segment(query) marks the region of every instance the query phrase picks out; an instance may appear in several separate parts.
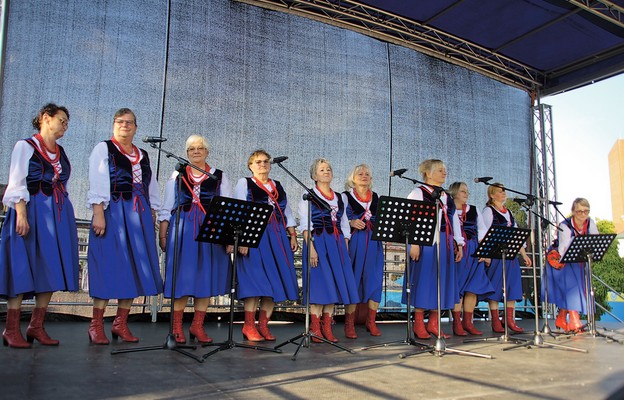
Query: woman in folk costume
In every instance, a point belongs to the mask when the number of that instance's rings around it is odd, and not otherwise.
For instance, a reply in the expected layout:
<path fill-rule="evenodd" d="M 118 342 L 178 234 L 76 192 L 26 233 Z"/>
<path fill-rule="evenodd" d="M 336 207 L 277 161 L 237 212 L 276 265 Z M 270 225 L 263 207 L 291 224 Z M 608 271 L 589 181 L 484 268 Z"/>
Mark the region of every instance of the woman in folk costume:
<path fill-rule="evenodd" d="M 407 198 L 422 201 L 435 202 L 434 192 L 439 191 L 441 204 L 438 215 L 439 241 L 430 246 L 411 245 L 409 250 L 410 262 L 410 282 L 404 282 L 403 297 L 402 302 L 407 303 L 406 285 L 411 285 L 411 304 L 414 308 L 414 332 L 419 339 L 428 339 L 432 333 L 436 337 L 440 331 L 441 336 L 447 338 L 451 336 L 442 333 L 438 323 L 438 283 L 438 248 L 439 246 L 440 294 L 440 309 L 452 309 L 459 300 L 455 269 L 456 263 L 462 256 L 463 239 L 461 232 L 459 220 L 455 212 L 455 205 L 452 199 L 440 188 L 445 182 L 447 174 L 446 168 L 442 160 L 430 159 L 422 162 L 418 168 L 425 184 L 413 189 Z M 424 310 L 429 310 L 429 319 L 427 325 L 424 324 Z M 458 252 L 454 254 L 454 240 L 457 244 Z"/>
<path fill-rule="evenodd" d="M 126 324 L 134 297 L 156 295 L 163 292 L 155 238 L 155 213 L 160 207 L 160 192 L 156 178 L 151 169 L 147 152 L 136 147 L 133 142 L 137 129 L 136 115 L 129 108 L 122 108 L 115 113 L 113 120 L 113 134 L 111 139 L 98 143 L 94 148 L 89 159 L 89 178 L 88 205 L 93 212 L 88 251 L 89 289 L 93 302 L 93 317 L 88 331 L 90 342 L 105 345 L 109 343 L 103 329 L 103 315 L 110 299 L 118 299 L 117 312 L 111 330 L 113 339 L 119 338 L 127 342 L 138 342 L 140 338 L 133 336 Z"/>
<path fill-rule="evenodd" d="M 549 301 L 557 306 L 559 310 L 555 323 L 556 327 L 566 331 L 577 332 L 583 329 L 579 313 L 587 314 L 586 277 L 585 263 L 569 263 L 561 265 L 557 270 L 547 263 L 547 271 L 549 295 Z M 565 254 L 574 237 L 581 235 L 594 234 L 599 234 L 596 223 L 589 217 L 590 205 L 586 198 L 576 198 L 572 205 L 572 216 L 559 223 L 558 239 L 553 243 L 553 247 L 561 255 Z M 569 322 L 567 319 L 569 314 Z"/>
<path fill-rule="evenodd" d="M 271 157 L 265 150 L 256 150 L 250 155 L 247 165 L 253 177 L 239 179 L 234 191 L 234 197 L 243 200 L 272 205 L 273 209 L 268 224 L 257 248 L 239 247 L 241 256 L 237 258 L 238 297 L 244 300 L 245 323 L 242 329 L 243 336 L 249 341 L 276 340 L 270 331 L 268 325 L 276 302 L 298 299 L 298 287 L 293 254 L 298 248 L 295 221 L 284 190 L 280 182 L 269 178 L 271 167 Z M 258 323 L 256 328 L 255 316 L 257 307 L 260 307 Z"/>
<path fill-rule="evenodd" d="M 166 272 L 164 296 L 171 299 L 173 286 L 174 254 L 177 250 L 177 264 L 173 324 L 173 333 L 177 343 L 186 343 L 183 327 L 183 316 L 189 297 L 193 297 L 194 315 L 189 331 L 190 339 L 205 345 L 213 341 L 205 332 L 204 321 L 211 297 L 227 294 L 230 286 L 230 259 L 227 253 L 227 246 L 199 241 L 195 241 L 206 214 L 206 210 L 214 196 L 231 197 L 231 185 L 224 172 L 208 165 L 206 161 L 210 151 L 208 142 L 203 136 L 191 135 L 186 139 L 186 153 L 191 164 L 217 177 L 213 180 L 207 175 L 187 165 L 182 171 L 174 171 L 166 184 L 163 207 L 159 216 L 160 225 L 159 244 L 162 250 L 166 252 Z M 178 230 L 178 249 L 174 250 L 176 210 L 180 205 L 180 220 Z M 178 189 L 180 189 L 180 198 L 178 198 Z M 181 179 L 181 187 L 177 187 Z"/>
<path fill-rule="evenodd" d="M 57 142 L 68 130 L 69 114 L 67 108 L 50 103 L 44 106 L 32 122 L 38 133 L 30 138 L 18 141 L 12 151 L 8 183 L 3 200 L 8 209 L 2 228 L 0 243 L 0 296 L 7 299 L 7 317 L 3 337 L 3 345 L 18 348 L 29 348 L 35 339 L 44 345 L 58 345 L 59 341 L 49 337 L 43 325 L 45 313 L 54 291 L 77 291 L 79 269 L 77 232 L 73 207 L 68 197 L 67 186 L 71 171 L 70 163 L 64 150 Z M 35 297 L 35 307 L 24 340 L 20 328 L 20 314 L 22 299 Z"/>
<path fill-rule="evenodd" d="M 318 199 L 302 200 L 298 208 L 300 219 L 299 230 L 303 232 L 304 244 L 303 253 L 304 303 L 307 298 L 307 272 L 310 267 L 309 297 L 311 312 L 310 332 L 331 342 L 338 342 L 332 331 L 334 304 L 356 304 L 360 301 L 347 246 L 350 235 L 349 223 L 345 210 L 345 205 L 341 196 L 332 190 L 333 170 L 328 160 L 321 158 L 314 161 L 310 169 L 310 175 L 315 184 L 314 191 Z M 312 235 L 308 266 L 308 237 Z M 311 215 L 308 215 L 308 201 L 310 201 Z M 311 230 L 308 226 L 309 218 L 311 223 Z M 319 342 L 314 336 L 312 341 Z"/>
<path fill-rule="evenodd" d="M 500 183 L 493 183 L 488 186 L 487 194 L 489 199 L 482 213 L 485 231 L 495 226 L 517 227 L 513 215 L 504 205 L 507 198 L 504 186 Z M 514 332 L 523 332 L 522 328 L 517 325 L 514 318 L 515 302 L 523 299 L 520 262 L 516 259 L 506 259 L 505 265 L 506 275 L 506 293 L 507 301 L 506 308 L 507 320 L 503 322 Z M 493 294 L 483 297 L 488 300 L 492 319 L 492 331 L 503 334 L 504 329 L 501 323 L 498 310 L 499 302 L 503 301 L 503 271 L 501 259 L 492 259 L 491 263 L 486 272 L 494 290 Z M 527 255 L 524 248 L 520 248 L 520 255 L 529 268 L 532 264 L 531 260 Z"/>
<path fill-rule="evenodd" d="M 383 279 L 384 259 L 383 242 L 371 240 L 379 198 L 372 190 L 372 173 L 370 167 L 365 164 L 360 164 L 353 169 L 349 175 L 345 186 L 347 190 L 342 194 L 351 231 L 351 238 L 349 244 L 349 252 L 352 264 L 355 280 L 358 286 L 360 300 L 367 303 L 368 309 L 366 324 L 366 328 L 372 336 L 382 336 L 375 322 L 381 296 Z M 358 337 L 355 329 L 355 315 L 356 305 L 352 304 L 345 307 L 345 337 L 354 339 Z"/>
<path fill-rule="evenodd" d="M 475 307 L 477 303 L 477 296 L 487 296 L 493 294 L 494 290 L 485 272 L 484 260 L 472 257 L 478 246 L 479 240 L 485 236 L 486 231 L 480 213 L 475 206 L 467 204 L 469 195 L 467 183 L 461 182 L 455 182 L 449 186 L 449 191 L 454 201 L 456 208 L 456 213 L 460 221 L 462 235 L 464 239 L 463 255 L 457 266 L 457 282 L 459 290 L 460 302 L 456 304 L 452 312 L 453 318 L 453 331 L 456 336 L 477 335 L 483 334 L 473 324 L 473 316 Z M 463 315 L 460 319 L 462 309 L 463 307 Z"/>

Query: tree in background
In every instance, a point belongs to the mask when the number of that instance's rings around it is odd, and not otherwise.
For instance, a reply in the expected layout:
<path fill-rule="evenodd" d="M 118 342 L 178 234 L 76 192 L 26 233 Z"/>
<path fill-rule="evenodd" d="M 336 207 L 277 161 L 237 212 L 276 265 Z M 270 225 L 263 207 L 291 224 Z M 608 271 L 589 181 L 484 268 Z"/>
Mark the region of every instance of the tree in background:
<path fill-rule="evenodd" d="M 619 293 L 624 293 L 624 258 L 619 256 L 618 247 L 619 243 L 616 239 L 608 249 L 600 262 L 593 263 L 593 273 L 616 291 Z M 608 289 L 594 278 L 595 297 L 596 303 L 601 305 L 608 310 L 612 310 L 607 303 L 607 295 Z M 611 221 L 597 219 L 596 223 L 600 234 L 616 233 L 614 223 Z M 598 305 L 596 308 L 596 319 L 599 319 L 604 312 Z"/>

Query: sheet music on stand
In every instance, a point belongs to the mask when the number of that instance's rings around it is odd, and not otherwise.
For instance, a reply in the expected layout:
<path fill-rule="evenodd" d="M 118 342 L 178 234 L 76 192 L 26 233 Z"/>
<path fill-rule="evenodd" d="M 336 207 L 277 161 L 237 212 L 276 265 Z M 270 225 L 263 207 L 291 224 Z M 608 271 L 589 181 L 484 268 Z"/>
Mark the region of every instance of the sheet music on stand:
<path fill-rule="evenodd" d="M 578 235 L 573 237 L 573 239 L 565 253 L 560 260 L 561 263 L 578 263 L 587 262 L 587 256 L 591 254 L 591 261 L 601 261 L 604 255 L 616 236 L 616 234 L 594 234 L 592 235 Z"/>
<path fill-rule="evenodd" d="M 211 201 L 206 213 L 205 219 L 200 228 L 200 231 L 195 240 L 198 241 L 226 245 L 230 245 L 234 244 L 235 231 L 239 229 L 238 245 L 253 248 L 257 248 L 264 232 L 273 209 L 272 205 L 252 202 L 219 196 L 215 196 Z"/>
<path fill-rule="evenodd" d="M 492 226 L 488 231 L 476 250 L 472 256 L 476 258 L 484 258 L 503 259 L 503 250 L 507 259 L 515 257 L 520 250 L 525 244 L 530 233 L 530 230 L 525 228 L 518 228 L 502 226 Z"/>
<path fill-rule="evenodd" d="M 402 198 L 398 198 L 387 196 L 381 196 L 379 199 L 378 209 L 376 217 L 375 228 L 371 238 L 373 240 L 397 243 L 406 243 L 405 232 L 408 232 L 407 239 L 407 244 L 415 244 L 427 246 L 431 246 L 435 240 L 436 210 L 435 203 Z"/>

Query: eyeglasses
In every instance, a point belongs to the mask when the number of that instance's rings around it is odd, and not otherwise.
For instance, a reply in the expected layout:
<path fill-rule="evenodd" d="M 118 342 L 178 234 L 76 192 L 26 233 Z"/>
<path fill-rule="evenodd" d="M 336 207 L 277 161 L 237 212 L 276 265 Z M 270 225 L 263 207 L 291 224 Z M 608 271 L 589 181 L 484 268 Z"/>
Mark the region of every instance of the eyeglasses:
<path fill-rule="evenodd" d="M 575 210 L 574 213 L 578 215 L 588 215 L 590 212 L 590 210 Z"/>
<path fill-rule="evenodd" d="M 261 160 L 256 160 L 255 159 L 254 164 L 260 165 L 261 164 L 269 164 L 270 162 L 270 160 L 268 159 L 265 159 Z"/>
<path fill-rule="evenodd" d="M 200 151 L 200 152 L 206 150 L 206 148 L 204 147 L 191 147 L 187 149 L 187 152 L 191 152 Z"/>
<path fill-rule="evenodd" d="M 132 120 L 128 120 L 116 119 L 115 118 L 114 123 L 120 125 L 124 125 L 133 126 L 135 123 L 136 122 Z"/>

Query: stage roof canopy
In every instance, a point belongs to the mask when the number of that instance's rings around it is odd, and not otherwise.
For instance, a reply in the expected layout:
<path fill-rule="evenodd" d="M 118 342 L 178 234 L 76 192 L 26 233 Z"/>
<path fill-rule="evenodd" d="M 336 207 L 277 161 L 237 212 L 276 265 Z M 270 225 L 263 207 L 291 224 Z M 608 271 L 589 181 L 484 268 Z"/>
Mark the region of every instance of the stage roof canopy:
<path fill-rule="evenodd" d="M 357 31 L 376 38 L 412 48 L 424 53 L 479 72 L 505 83 L 542 96 L 559 93 L 619 74 L 624 71 L 624 0 L 377 0 L 345 1 L 341 0 L 240 0 L 250 4 L 293 13 Z"/>

